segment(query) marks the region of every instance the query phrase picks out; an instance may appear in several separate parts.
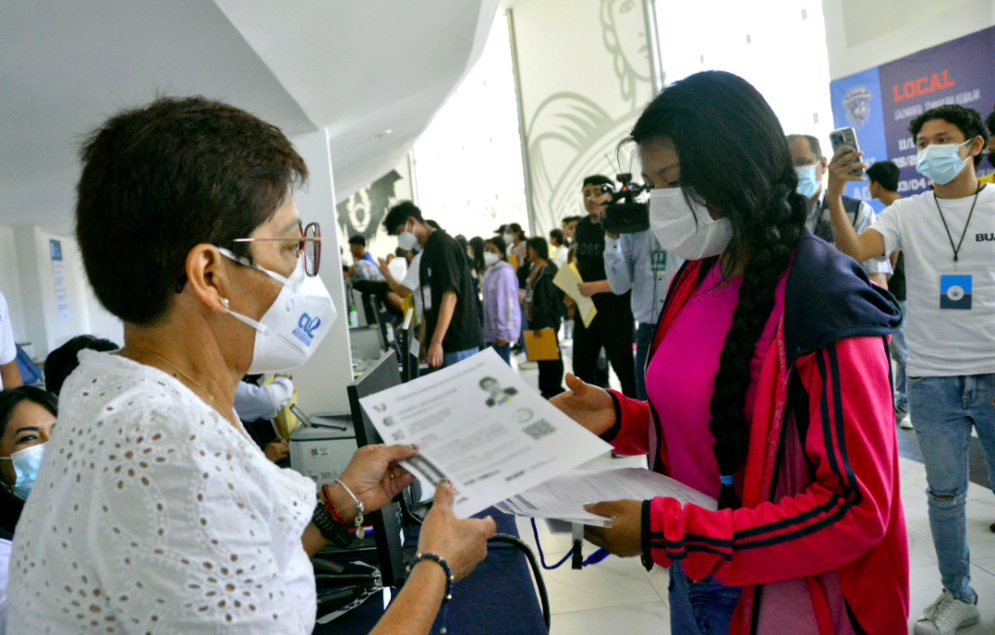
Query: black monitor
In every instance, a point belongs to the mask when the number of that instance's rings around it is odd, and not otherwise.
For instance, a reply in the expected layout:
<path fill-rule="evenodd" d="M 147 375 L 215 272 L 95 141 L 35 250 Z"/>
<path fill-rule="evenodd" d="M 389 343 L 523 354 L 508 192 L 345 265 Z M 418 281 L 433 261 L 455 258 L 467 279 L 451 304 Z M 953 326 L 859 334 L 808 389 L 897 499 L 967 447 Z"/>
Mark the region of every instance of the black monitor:
<path fill-rule="evenodd" d="M 402 382 L 407 382 L 417 378 L 419 375 L 419 357 L 417 348 L 412 349 L 412 345 L 417 346 L 417 338 L 415 334 L 415 329 L 413 316 L 414 310 L 409 308 L 406 314 L 404 322 L 399 334 L 399 349 L 402 356 Z"/>
<path fill-rule="evenodd" d="M 347 387 L 350 406 L 358 446 L 385 443 L 362 408 L 359 400 L 368 396 L 401 384 L 401 378 L 395 353 L 392 349 L 385 354 L 360 377 Z M 381 573 L 384 586 L 396 587 L 402 585 L 405 577 L 403 557 L 403 543 L 401 509 L 398 503 L 392 502 L 380 510 L 367 514 L 366 518 L 372 526 Z"/>

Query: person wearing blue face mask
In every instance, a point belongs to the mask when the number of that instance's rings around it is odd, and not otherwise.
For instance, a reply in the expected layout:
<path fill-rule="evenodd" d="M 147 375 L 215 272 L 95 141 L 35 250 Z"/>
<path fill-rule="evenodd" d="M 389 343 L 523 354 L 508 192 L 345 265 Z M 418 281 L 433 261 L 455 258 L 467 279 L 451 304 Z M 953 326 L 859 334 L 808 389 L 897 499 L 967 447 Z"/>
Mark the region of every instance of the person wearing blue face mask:
<path fill-rule="evenodd" d="M 822 183 L 828 163 L 822 152 L 818 138 L 810 135 L 791 134 L 786 137 L 791 151 L 799 184 L 796 191 L 807 199 L 810 212 L 805 226 L 814 234 L 833 245 L 834 241 L 828 205 Z M 865 202 L 843 196 L 843 202 L 848 218 L 855 230 L 859 233 L 867 229 L 874 219 L 873 209 Z M 887 258 L 878 258 L 865 261 L 861 263 L 865 271 L 874 282 L 883 288 L 887 288 L 887 279 L 893 271 Z"/>
<path fill-rule="evenodd" d="M 872 228 L 858 235 L 847 221 L 839 198 L 847 181 L 864 180 L 851 174 L 854 167 L 868 167 L 859 161 L 861 154 L 842 148 L 830 164 L 829 200 L 837 246 L 858 260 L 900 252 L 904 253 L 908 312 L 905 333 L 908 346 L 907 391 L 910 412 L 926 471 L 930 526 L 944 591 L 923 613 L 913 631 L 918 635 L 949 633 L 979 621 L 978 597 L 971 585 L 966 506 L 968 483 L 968 453 L 975 430 L 987 460 L 990 481 L 995 484 L 995 301 L 995 188 L 979 182 L 976 173 L 991 135 L 976 111 L 957 105 L 944 105 L 917 116 L 908 127 L 918 150 L 916 171 L 934 184 L 932 190 L 896 201 L 879 215 Z"/>
<path fill-rule="evenodd" d="M 0 392 L 0 482 L 5 490 L 22 501 L 27 500 L 37 475 L 46 443 L 50 439 L 57 413 L 57 398 L 52 394 L 34 386 L 23 386 Z M 0 519 L 0 527 L 7 528 L 5 523 Z"/>

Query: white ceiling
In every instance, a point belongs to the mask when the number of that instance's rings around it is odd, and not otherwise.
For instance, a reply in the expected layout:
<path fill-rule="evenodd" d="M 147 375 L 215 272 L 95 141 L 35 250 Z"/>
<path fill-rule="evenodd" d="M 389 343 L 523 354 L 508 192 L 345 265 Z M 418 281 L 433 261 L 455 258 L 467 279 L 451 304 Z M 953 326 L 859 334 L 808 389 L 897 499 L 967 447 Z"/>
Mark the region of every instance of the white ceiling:
<path fill-rule="evenodd" d="M 71 219 L 75 184 L 79 168 L 76 151 L 84 135 L 116 110 L 150 101 L 156 94 L 202 94 L 240 106 L 275 124 L 291 136 L 329 127 L 337 197 L 345 197 L 390 170 L 405 154 L 481 53 L 499 0 L 223 0 L 174 0 L 167 2 L 127 0 L 0 0 L 0 225 L 63 225 Z M 375 142 L 371 137 L 387 129 L 393 133 Z"/>

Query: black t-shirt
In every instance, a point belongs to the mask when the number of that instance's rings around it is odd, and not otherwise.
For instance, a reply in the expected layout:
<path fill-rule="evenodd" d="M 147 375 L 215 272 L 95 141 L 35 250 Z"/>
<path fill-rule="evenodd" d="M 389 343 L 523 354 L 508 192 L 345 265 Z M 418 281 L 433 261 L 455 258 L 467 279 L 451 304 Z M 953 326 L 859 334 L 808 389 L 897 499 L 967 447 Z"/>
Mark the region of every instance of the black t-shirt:
<path fill-rule="evenodd" d="M 602 224 L 591 222 L 591 216 L 587 216 L 578 222 L 575 234 L 575 255 L 578 271 L 584 282 L 593 282 L 607 279 L 604 260 L 605 240 L 605 232 Z M 630 291 L 620 296 L 610 292 L 595 294 L 592 298 L 598 310 L 612 309 L 630 306 Z"/>
<path fill-rule="evenodd" d="M 482 346 L 481 324 L 477 312 L 477 299 L 465 252 L 453 238 L 441 230 L 436 230 L 429 237 L 424 246 L 419 272 L 420 291 L 423 297 L 428 339 L 424 345 L 429 346 L 437 324 L 440 306 L 444 293 L 451 288 L 456 292 L 457 300 L 453 315 L 443 341 L 443 352 L 450 353 Z"/>

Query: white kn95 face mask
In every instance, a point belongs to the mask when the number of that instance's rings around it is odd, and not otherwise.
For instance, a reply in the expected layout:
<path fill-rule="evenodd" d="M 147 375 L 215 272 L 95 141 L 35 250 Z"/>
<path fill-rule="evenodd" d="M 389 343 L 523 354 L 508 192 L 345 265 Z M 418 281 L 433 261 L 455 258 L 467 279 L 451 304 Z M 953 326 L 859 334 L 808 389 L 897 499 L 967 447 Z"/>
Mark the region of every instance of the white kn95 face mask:
<path fill-rule="evenodd" d="M 241 264 L 262 271 L 283 285 L 278 297 L 258 321 L 233 311 L 227 311 L 234 318 L 256 329 L 252 362 L 247 373 L 252 374 L 283 372 L 302 365 L 310 358 L 337 318 L 337 311 L 327 288 L 318 276 L 307 276 L 304 269 L 303 258 L 299 258 L 296 268 L 289 279 L 240 257 L 225 248 L 218 248 L 223 255 Z"/>

